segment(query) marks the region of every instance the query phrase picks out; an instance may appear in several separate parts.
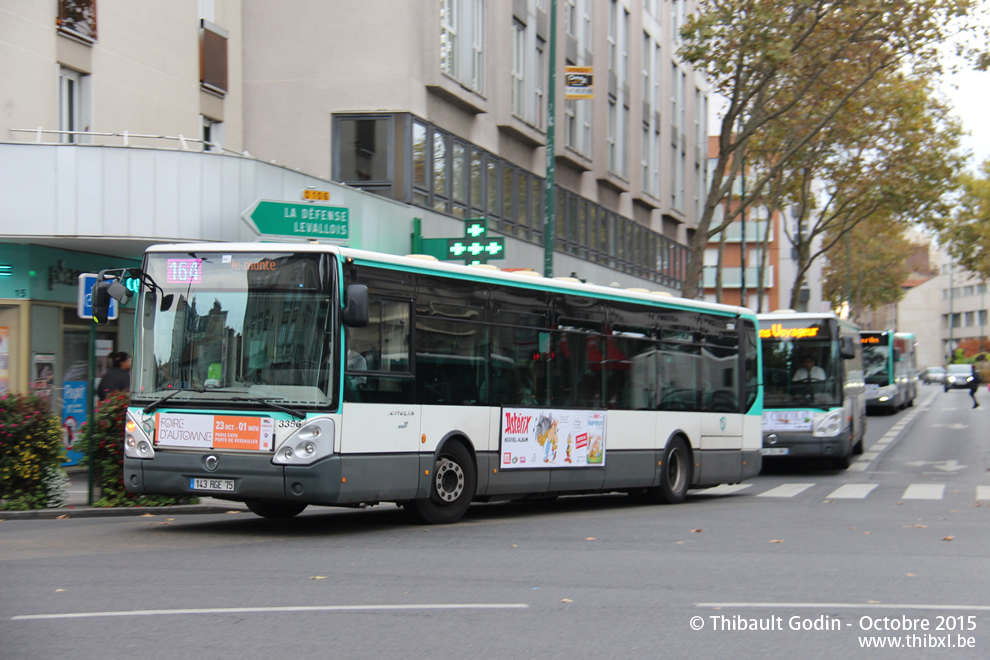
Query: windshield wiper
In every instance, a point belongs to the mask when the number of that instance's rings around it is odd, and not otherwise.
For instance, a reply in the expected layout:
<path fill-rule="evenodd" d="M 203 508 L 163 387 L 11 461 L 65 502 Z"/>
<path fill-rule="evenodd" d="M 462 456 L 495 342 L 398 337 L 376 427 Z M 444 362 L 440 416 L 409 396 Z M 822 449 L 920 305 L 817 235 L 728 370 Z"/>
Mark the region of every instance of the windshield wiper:
<path fill-rule="evenodd" d="M 211 392 L 244 393 L 244 390 L 228 390 L 224 388 L 202 387 L 178 388 L 168 393 L 162 397 L 142 409 L 145 414 L 151 413 L 177 394 L 181 392 L 193 392 L 200 393 Z"/>
<path fill-rule="evenodd" d="M 300 419 L 305 419 L 307 414 L 275 403 L 268 398 L 260 397 L 231 397 L 231 401 L 247 401 L 260 403 L 273 409 L 290 414 L 291 415 Z"/>
<path fill-rule="evenodd" d="M 172 391 L 155 401 L 143 408 L 143 413 L 147 414 L 152 412 L 178 393 L 191 391 L 199 393 L 205 391 L 205 388 L 179 388 Z"/>

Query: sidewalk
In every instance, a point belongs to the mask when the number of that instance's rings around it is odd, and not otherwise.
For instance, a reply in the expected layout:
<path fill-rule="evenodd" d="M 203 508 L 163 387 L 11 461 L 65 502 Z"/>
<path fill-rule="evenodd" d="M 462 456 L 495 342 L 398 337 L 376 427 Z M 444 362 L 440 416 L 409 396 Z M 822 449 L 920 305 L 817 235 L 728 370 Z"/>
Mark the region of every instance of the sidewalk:
<path fill-rule="evenodd" d="M 69 467 L 67 471 L 70 481 L 66 491 L 67 499 L 66 507 L 55 509 L 37 509 L 25 511 L 0 511 L 0 520 L 25 519 L 50 519 L 61 518 L 138 516 L 147 514 L 158 515 L 226 513 L 230 511 L 239 511 L 248 512 L 246 505 L 241 502 L 233 502 L 207 497 L 199 497 L 199 504 L 189 504 L 154 507 L 93 507 L 89 505 L 88 474 L 86 468 Z M 96 493 L 94 500 L 100 498 Z"/>

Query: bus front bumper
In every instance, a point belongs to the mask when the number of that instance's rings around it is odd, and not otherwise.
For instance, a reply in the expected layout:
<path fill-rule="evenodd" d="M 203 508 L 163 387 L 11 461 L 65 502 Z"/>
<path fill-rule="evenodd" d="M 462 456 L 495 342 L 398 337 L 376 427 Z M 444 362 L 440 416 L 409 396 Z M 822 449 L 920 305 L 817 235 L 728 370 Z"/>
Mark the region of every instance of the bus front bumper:
<path fill-rule="evenodd" d="M 430 484 L 428 475 L 433 465 L 433 456 L 413 454 L 374 456 L 348 456 L 332 455 L 308 465 L 273 465 L 270 455 L 175 452 L 159 451 L 152 460 L 125 457 L 123 468 L 124 484 L 129 493 L 167 495 L 182 497 L 208 497 L 233 501 L 268 500 L 324 505 L 351 505 L 382 501 L 400 501 L 427 496 Z"/>
<path fill-rule="evenodd" d="M 762 453 L 764 458 L 785 457 L 805 458 L 820 457 L 840 457 L 851 453 L 850 433 L 845 432 L 833 437 L 813 437 L 807 432 L 798 433 L 778 432 L 764 433 Z"/>

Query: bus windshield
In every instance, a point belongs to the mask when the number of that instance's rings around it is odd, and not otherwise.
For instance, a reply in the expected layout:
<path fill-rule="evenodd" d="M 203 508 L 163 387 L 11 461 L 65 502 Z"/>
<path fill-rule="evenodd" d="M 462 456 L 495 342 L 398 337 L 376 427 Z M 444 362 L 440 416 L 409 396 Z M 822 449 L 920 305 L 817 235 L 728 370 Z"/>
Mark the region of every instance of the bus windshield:
<path fill-rule="evenodd" d="M 868 343 L 864 341 L 862 344 L 865 379 L 866 384 L 887 385 L 893 382 L 890 369 L 891 361 L 891 346 L 886 343 Z M 886 334 L 882 338 L 887 339 Z"/>
<path fill-rule="evenodd" d="M 833 356 L 831 340 L 826 339 L 802 339 L 798 341 L 776 338 L 763 338 L 762 344 L 764 367 L 765 407 L 801 407 L 811 405 L 818 407 L 842 406 L 841 379 L 841 361 Z"/>
<path fill-rule="evenodd" d="M 313 253 L 148 253 L 143 269 L 162 290 L 143 289 L 139 302 L 131 392 L 133 400 L 159 400 L 162 396 L 175 394 L 173 401 L 216 401 L 250 397 L 282 404 L 326 406 L 331 399 L 333 357 L 336 343 L 330 337 L 332 289 L 328 255 Z"/>

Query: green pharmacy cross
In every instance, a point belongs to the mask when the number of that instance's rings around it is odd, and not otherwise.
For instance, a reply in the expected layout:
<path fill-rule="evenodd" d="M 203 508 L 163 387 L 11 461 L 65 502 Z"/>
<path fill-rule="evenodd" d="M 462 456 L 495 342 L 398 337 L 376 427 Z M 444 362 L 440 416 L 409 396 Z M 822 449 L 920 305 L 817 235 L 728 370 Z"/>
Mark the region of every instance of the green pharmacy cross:
<path fill-rule="evenodd" d="M 433 239 L 423 238 L 421 234 L 420 223 L 418 217 L 414 221 L 414 232 L 412 238 L 413 252 L 431 255 L 441 260 L 463 260 L 467 264 L 482 264 L 493 259 L 503 259 L 505 248 L 503 237 L 491 237 L 487 235 L 487 219 L 483 218 L 466 219 L 464 236 L 460 238 Z"/>

